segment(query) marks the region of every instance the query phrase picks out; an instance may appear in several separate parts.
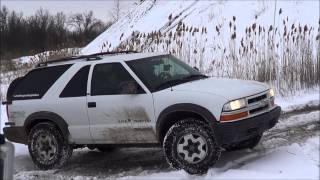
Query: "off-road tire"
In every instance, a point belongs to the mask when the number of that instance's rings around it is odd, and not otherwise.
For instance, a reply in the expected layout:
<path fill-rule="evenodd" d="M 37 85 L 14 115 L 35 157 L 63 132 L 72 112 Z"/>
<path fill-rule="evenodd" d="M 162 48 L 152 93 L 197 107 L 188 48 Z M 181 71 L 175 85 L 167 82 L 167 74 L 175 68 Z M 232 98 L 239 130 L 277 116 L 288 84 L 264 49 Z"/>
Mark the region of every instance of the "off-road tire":
<path fill-rule="evenodd" d="M 65 165 L 70 158 L 72 154 L 73 150 L 72 146 L 68 144 L 67 138 L 64 138 L 61 132 L 58 127 L 51 123 L 39 123 L 32 128 L 28 136 L 28 145 L 29 153 L 35 165 L 39 168 L 44 170 L 56 168 L 59 168 Z M 50 158 L 45 160 L 43 153 L 47 156 L 49 153 Z M 44 150 L 43 149 L 44 144 L 51 147 L 45 147 L 48 149 Z M 40 144 L 40 138 L 43 141 Z M 46 141 L 42 139 L 50 139 Z M 47 136 L 49 138 L 43 138 Z M 38 153 L 42 151 L 42 154 Z M 54 150 L 54 152 L 50 152 Z"/>
<path fill-rule="evenodd" d="M 203 174 L 207 172 L 207 170 L 217 162 L 221 154 L 221 148 L 217 144 L 214 134 L 213 130 L 205 123 L 193 118 L 189 118 L 180 121 L 173 125 L 167 132 L 163 142 L 163 149 L 165 153 L 167 162 L 171 165 L 170 166 L 178 170 L 183 169 L 190 174 Z M 203 159 L 196 163 L 190 163 L 185 160 L 178 152 L 179 141 L 184 137 L 188 136 L 188 134 L 195 134 L 204 137 L 206 149 L 205 147 L 206 154 Z M 194 157 L 192 152 L 191 156 L 187 155 L 190 157 Z M 199 151 L 199 146 L 197 146 L 197 147 Z"/>
<path fill-rule="evenodd" d="M 261 139 L 262 135 L 257 135 L 251 138 L 240 142 L 229 146 L 225 148 L 228 151 L 233 151 L 247 149 L 252 149 L 256 146 L 257 146 Z"/>

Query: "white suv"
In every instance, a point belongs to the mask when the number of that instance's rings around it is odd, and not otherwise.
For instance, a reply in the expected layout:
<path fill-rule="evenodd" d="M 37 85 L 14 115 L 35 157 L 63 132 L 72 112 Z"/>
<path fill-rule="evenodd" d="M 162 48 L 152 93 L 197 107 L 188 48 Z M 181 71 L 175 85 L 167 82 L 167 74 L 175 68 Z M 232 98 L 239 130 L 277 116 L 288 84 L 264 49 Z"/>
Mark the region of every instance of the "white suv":
<path fill-rule="evenodd" d="M 265 84 L 253 81 L 208 77 L 169 54 L 159 53 L 135 53 L 124 52 L 120 53 L 102 53 L 85 56 L 74 57 L 41 63 L 26 75 L 13 81 L 8 90 L 6 105 L 9 119 L 4 130 L 6 138 L 14 142 L 27 144 L 33 161 L 41 169 L 57 168 L 65 164 L 71 155 L 74 148 L 84 147 L 95 148 L 102 151 L 121 146 L 162 146 L 168 162 L 171 166 L 177 169 L 183 169 L 192 174 L 199 174 L 204 173 L 218 160 L 222 150 L 229 150 L 254 147 L 259 141 L 264 131 L 273 127 L 277 122 L 280 115 L 281 107 L 274 105 L 274 92 Z"/>

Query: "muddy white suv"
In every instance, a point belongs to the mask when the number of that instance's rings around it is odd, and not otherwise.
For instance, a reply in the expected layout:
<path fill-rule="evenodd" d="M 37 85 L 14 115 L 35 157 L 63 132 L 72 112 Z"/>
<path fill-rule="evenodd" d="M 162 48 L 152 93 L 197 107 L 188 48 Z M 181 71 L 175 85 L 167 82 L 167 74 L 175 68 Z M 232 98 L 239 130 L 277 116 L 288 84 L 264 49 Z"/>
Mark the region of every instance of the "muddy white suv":
<path fill-rule="evenodd" d="M 277 123 L 281 109 L 274 104 L 274 92 L 265 84 L 252 81 L 208 77 L 169 54 L 157 53 L 123 53 L 103 53 L 84 56 L 74 57 L 41 63 L 26 75 L 13 81 L 8 90 L 6 105 L 9 119 L 4 130 L 5 135 L 8 140 L 19 143 L 27 144 L 33 161 L 41 169 L 57 168 L 63 166 L 71 155 L 74 148 L 84 147 L 95 148 L 102 151 L 115 147 L 128 146 L 140 147 L 151 146 L 162 146 L 168 162 L 171 166 L 177 169 L 183 169 L 192 174 L 199 174 L 204 173 L 218 160 L 222 150 L 228 150 L 254 147 L 259 141 L 264 131 L 270 129 Z"/>

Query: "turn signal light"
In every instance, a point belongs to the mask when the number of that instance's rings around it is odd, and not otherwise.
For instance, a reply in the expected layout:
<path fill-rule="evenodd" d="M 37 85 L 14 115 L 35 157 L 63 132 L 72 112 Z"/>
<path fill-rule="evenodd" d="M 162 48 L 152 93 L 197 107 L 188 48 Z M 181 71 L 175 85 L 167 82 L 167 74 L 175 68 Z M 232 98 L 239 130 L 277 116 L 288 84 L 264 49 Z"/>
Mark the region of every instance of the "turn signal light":
<path fill-rule="evenodd" d="M 248 116 L 248 112 L 246 110 L 245 112 L 237 113 L 238 114 L 226 115 L 221 115 L 220 120 L 222 122 L 230 121 L 246 117 Z"/>

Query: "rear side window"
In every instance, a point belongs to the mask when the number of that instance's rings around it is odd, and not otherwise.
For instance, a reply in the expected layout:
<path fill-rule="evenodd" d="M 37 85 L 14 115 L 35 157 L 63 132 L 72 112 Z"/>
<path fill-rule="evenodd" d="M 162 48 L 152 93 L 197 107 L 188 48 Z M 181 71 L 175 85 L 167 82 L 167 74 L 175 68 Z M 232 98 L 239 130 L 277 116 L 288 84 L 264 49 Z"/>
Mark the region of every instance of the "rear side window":
<path fill-rule="evenodd" d="M 47 67 L 32 70 L 18 82 L 15 87 L 12 94 L 12 100 L 38 99 L 42 98 L 44 95 L 48 90 L 56 81 L 71 65 L 67 65 L 63 65 Z"/>
<path fill-rule="evenodd" d="M 60 95 L 60 97 L 64 98 L 67 97 L 77 97 L 86 96 L 87 84 L 89 71 L 90 69 L 90 65 L 83 67 L 73 76 L 73 77 L 68 83 Z"/>

